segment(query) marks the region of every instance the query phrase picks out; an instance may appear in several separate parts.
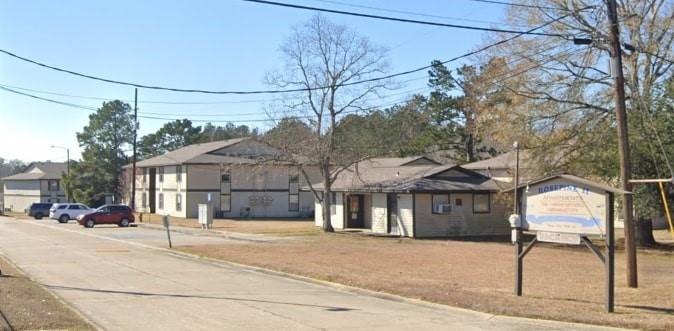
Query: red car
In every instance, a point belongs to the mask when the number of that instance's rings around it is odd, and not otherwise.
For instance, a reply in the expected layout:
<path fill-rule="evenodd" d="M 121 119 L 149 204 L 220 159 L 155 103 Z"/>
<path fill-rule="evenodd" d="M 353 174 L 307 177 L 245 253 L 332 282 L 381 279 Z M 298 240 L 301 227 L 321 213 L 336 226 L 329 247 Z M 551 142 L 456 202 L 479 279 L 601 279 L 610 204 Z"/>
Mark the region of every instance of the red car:
<path fill-rule="evenodd" d="M 78 216 L 77 218 L 77 222 L 85 227 L 90 228 L 97 224 L 116 224 L 121 227 L 127 227 L 135 221 L 133 213 L 129 207 L 125 205 L 104 205 L 90 213 Z"/>

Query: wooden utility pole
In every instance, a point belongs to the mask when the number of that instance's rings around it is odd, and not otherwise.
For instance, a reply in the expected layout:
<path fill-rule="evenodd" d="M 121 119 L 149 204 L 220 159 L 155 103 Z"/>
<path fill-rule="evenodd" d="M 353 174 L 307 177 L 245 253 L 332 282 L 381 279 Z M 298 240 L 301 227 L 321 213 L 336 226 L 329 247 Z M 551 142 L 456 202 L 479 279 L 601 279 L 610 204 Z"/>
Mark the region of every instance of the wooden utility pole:
<path fill-rule="evenodd" d="M 607 0 L 607 8 L 609 23 L 609 35 L 611 66 L 611 73 L 614 80 L 616 124 L 618 136 L 618 140 L 621 182 L 621 187 L 624 191 L 631 192 L 631 185 L 630 181 L 631 175 L 630 150 L 628 136 L 627 119 L 625 101 L 624 79 L 622 67 L 622 53 L 619 35 L 619 28 L 617 10 L 617 5 L 615 0 Z M 626 261 L 626 269 L 627 285 L 632 288 L 638 287 L 637 266 L 636 246 L 635 239 L 635 226 L 633 218 L 633 199 L 631 194 L 623 194 L 623 202 L 622 207 L 624 222 Z"/>
<path fill-rule="evenodd" d="M 136 164 L 137 156 L 136 158 L 137 146 L 137 133 L 138 129 L 137 108 L 137 103 L 138 91 L 136 87 L 135 91 L 134 108 L 134 130 L 133 145 L 132 168 L 132 176 L 131 181 L 132 181 L 131 204 L 131 210 L 135 212 L 135 204 L 136 198 L 135 200 L 136 190 Z"/>

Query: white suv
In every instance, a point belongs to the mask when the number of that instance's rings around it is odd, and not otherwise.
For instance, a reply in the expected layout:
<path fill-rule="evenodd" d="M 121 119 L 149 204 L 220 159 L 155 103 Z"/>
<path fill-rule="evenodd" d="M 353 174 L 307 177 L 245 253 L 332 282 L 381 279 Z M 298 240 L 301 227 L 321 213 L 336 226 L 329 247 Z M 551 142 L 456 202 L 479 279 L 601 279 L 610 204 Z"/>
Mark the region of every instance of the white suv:
<path fill-rule="evenodd" d="M 50 219 L 57 219 L 61 223 L 66 223 L 72 219 L 76 219 L 78 216 L 92 212 L 94 210 L 83 204 L 75 203 L 61 203 L 59 204 L 55 204 L 50 208 L 49 215 Z"/>

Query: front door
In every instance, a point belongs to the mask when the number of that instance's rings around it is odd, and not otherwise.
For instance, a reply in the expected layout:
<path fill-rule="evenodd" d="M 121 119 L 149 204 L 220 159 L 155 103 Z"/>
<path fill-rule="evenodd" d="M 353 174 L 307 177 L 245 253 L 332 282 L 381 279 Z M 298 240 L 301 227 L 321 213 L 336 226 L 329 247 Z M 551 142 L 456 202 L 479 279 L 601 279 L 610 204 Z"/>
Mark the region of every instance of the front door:
<path fill-rule="evenodd" d="M 387 200 L 388 230 L 388 234 L 399 235 L 398 224 L 398 213 L 397 194 L 387 194 Z"/>
<path fill-rule="evenodd" d="M 156 192 L 155 194 L 156 186 L 156 168 L 150 168 L 149 173 L 149 192 L 148 190 L 149 202 L 150 212 L 155 214 L 156 206 L 155 202 L 156 200 Z"/>
<path fill-rule="evenodd" d="M 364 228 L 364 220 L 363 199 L 363 195 L 347 195 L 347 204 L 348 208 L 347 213 L 347 228 Z"/>

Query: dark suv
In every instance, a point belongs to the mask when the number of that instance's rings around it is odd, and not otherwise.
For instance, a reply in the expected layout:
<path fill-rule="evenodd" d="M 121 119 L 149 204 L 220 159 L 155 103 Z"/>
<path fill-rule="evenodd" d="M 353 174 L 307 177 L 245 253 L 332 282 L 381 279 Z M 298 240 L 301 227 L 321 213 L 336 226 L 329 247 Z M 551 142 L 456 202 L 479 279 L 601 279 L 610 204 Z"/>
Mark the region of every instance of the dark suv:
<path fill-rule="evenodd" d="M 49 211 L 52 206 L 52 203 L 32 203 L 29 207 L 27 211 L 28 216 L 32 216 L 36 219 L 41 219 L 42 217 L 49 216 Z"/>
<path fill-rule="evenodd" d="M 125 205 L 104 205 L 90 213 L 84 214 L 77 217 L 77 223 L 91 229 L 95 224 L 116 224 L 121 227 L 127 227 L 135 221 L 133 213 L 129 207 Z"/>

